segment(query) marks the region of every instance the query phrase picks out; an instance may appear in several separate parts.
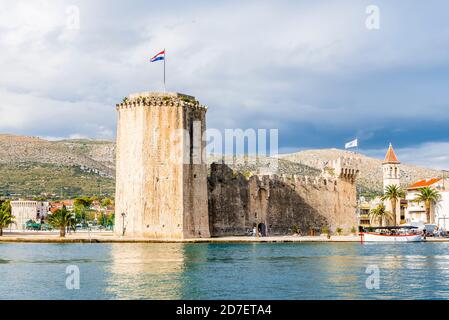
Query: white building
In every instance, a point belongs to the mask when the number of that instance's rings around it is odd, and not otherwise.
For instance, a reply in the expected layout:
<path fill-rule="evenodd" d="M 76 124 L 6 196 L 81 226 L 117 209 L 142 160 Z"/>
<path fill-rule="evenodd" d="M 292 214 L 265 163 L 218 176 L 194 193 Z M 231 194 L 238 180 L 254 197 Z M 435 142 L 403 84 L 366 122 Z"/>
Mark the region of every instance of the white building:
<path fill-rule="evenodd" d="M 435 210 L 435 223 L 444 229 L 444 230 L 449 231 L 449 191 L 443 191 L 445 192 L 441 192 L 441 201 L 436 205 Z"/>
<path fill-rule="evenodd" d="M 406 199 L 408 203 L 406 215 L 406 219 L 407 223 L 434 223 L 441 226 L 446 230 L 449 230 L 449 179 L 433 178 L 431 179 L 425 179 L 417 182 L 407 188 Z M 440 192 L 441 198 L 439 202 L 431 205 L 431 221 L 427 221 L 425 203 L 413 201 L 419 196 L 419 189 L 425 187 L 430 187 Z"/>
<path fill-rule="evenodd" d="M 48 202 L 44 201 L 12 201 L 11 203 L 12 213 L 17 229 L 24 230 L 26 222 L 30 220 L 33 220 L 37 222 L 41 222 L 48 214 L 50 207 Z"/>
<path fill-rule="evenodd" d="M 406 199 L 398 200 L 396 207 L 396 225 L 415 223 L 434 223 L 449 231 L 449 179 L 437 178 L 421 180 L 408 187 L 406 191 Z M 383 181 L 384 193 L 388 186 L 393 185 L 400 187 L 401 178 L 400 173 L 400 162 L 397 157 L 391 144 L 382 163 Z M 441 198 L 439 202 L 431 205 L 431 220 L 427 221 L 426 209 L 424 203 L 418 203 L 414 200 L 418 197 L 419 189 L 425 187 L 430 187 L 440 192 Z M 361 204 L 359 208 L 363 211 L 363 215 L 360 219 L 364 226 L 368 226 L 369 212 L 381 203 L 385 205 L 387 211 L 393 212 L 390 200 L 381 201 L 381 197 L 377 197 L 370 202 Z M 377 221 L 370 221 L 371 224 L 377 224 Z M 386 224 L 392 224 L 394 221 L 387 221 Z"/>

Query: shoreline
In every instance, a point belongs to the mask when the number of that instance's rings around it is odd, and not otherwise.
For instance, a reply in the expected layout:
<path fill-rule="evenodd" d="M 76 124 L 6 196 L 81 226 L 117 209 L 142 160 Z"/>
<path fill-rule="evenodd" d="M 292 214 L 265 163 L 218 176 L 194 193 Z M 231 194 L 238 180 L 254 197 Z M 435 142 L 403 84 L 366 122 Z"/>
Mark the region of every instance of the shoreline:
<path fill-rule="evenodd" d="M 60 238 L 58 234 L 54 233 L 49 233 L 45 234 L 36 232 L 32 233 L 12 233 L 4 232 L 4 234 L 0 239 L 0 243 L 327 243 L 350 242 L 360 242 L 360 238 L 358 235 L 344 236 L 333 236 L 329 239 L 324 236 L 283 236 L 261 237 L 236 236 L 204 238 L 184 239 L 167 239 L 145 238 L 126 237 L 117 236 L 111 233 L 101 232 L 88 234 L 86 233 L 68 234 L 65 238 Z M 429 237 L 424 242 L 449 242 L 449 238 L 433 238 Z"/>

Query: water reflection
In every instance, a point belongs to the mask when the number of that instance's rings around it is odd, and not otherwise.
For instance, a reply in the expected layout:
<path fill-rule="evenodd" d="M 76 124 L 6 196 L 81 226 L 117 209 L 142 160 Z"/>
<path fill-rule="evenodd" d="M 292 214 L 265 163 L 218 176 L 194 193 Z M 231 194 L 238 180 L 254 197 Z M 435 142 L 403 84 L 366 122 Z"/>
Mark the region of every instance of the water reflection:
<path fill-rule="evenodd" d="M 182 278 L 185 267 L 185 245 L 181 244 L 112 244 L 110 249 L 111 259 L 111 264 L 108 269 L 106 294 L 116 299 L 181 299 Z"/>
<path fill-rule="evenodd" d="M 0 269 L 3 279 L 0 283 L 0 299 L 208 299 L 434 299 L 449 299 L 449 243 L 392 244 L 363 245 L 354 243 L 314 244 L 185 244 L 176 243 L 172 244 L 69 244 L 62 245 L 48 244 L 0 244 Z M 65 286 L 66 265 L 78 265 L 81 272 L 81 290 L 67 290 Z M 380 274 L 380 290 L 370 290 L 365 285 L 368 275 L 365 269 L 371 265 L 379 266 Z M 39 286 L 34 285 L 39 278 Z"/>

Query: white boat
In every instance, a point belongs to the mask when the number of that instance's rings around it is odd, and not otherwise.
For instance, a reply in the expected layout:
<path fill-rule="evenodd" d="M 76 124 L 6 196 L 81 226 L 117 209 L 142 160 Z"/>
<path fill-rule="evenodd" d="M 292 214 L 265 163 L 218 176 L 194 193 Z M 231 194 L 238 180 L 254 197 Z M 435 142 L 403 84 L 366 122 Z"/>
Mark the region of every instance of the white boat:
<path fill-rule="evenodd" d="M 401 226 L 397 227 L 383 227 L 369 228 L 375 231 L 371 232 L 360 232 L 361 242 L 419 242 L 423 240 L 422 234 L 417 233 L 416 227 L 408 226 Z"/>

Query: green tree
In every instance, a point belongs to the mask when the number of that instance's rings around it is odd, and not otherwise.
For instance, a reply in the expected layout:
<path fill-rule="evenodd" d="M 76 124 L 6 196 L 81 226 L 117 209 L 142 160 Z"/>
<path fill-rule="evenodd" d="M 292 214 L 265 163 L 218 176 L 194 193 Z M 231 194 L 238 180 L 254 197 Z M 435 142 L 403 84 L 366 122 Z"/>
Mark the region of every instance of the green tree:
<path fill-rule="evenodd" d="M 416 202 L 423 202 L 425 205 L 427 223 L 434 223 L 434 219 L 433 214 L 431 217 L 431 208 L 432 204 L 437 203 L 441 198 L 441 197 L 440 193 L 436 190 L 430 187 L 425 187 L 417 189 L 419 192 L 417 196 L 414 200 Z"/>
<path fill-rule="evenodd" d="M 0 209 L 0 236 L 3 236 L 3 229 L 6 228 L 13 223 L 14 223 L 14 217 L 12 214 L 10 201 L 6 201 L 1 204 Z"/>
<path fill-rule="evenodd" d="M 103 206 L 104 208 L 112 205 L 112 200 L 110 198 L 107 198 L 103 199 L 103 200 L 101 204 L 102 208 Z"/>
<path fill-rule="evenodd" d="M 383 226 L 386 221 L 393 216 L 392 215 L 389 211 L 387 211 L 385 206 L 382 202 L 382 204 L 379 204 L 376 208 L 372 209 L 371 210 L 369 214 L 372 218 L 373 219 L 377 219 L 381 227 L 382 226 Z"/>
<path fill-rule="evenodd" d="M 87 212 L 92 204 L 92 199 L 88 197 L 79 197 L 74 200 L 74 208 L 76 216 L 76 220 L 81 223 L 86 224 Z"/>
<path fill-rule="evenodd" d="M 93 200 L 91 198 L 87 197 L 77 197 L 79 198 L 75 198 L 74 202 L 74 206 L 76 207 L 80 207 L 89 208 L 92 204 Z"/>
<path fill-rule="evenodd" d="M 77 223 L 76 222 L 72 212 L 68 211 L 66 207 L 64 205 L 62 209 L 60 209 L 56 210 L 53 214 L 48 215 L 47 220 L 50 225 L 55 228 L 59 228 L 60 232 L 60 237 L 65 237 L 66 231 L 67 228 L 72 226 Z"/>
<path fill-rule="evenodd" d="M 106 223 L 106 226 L 110 228 L 111 229 L 113 228 L 115 221 L 115 213 L 111 213 L 113 214 L 108 215 Z"/>
<path fill-rule="evenodd" d="M 383 196 L 381 198 L 382 201 L 390 201 L 394 219 L 394 225 L 396 225 L 397 217 L 397 204 L 399 200 L 405 198 L 405 193 L 401 188 L 396 185 L 388 185 Z"/>

